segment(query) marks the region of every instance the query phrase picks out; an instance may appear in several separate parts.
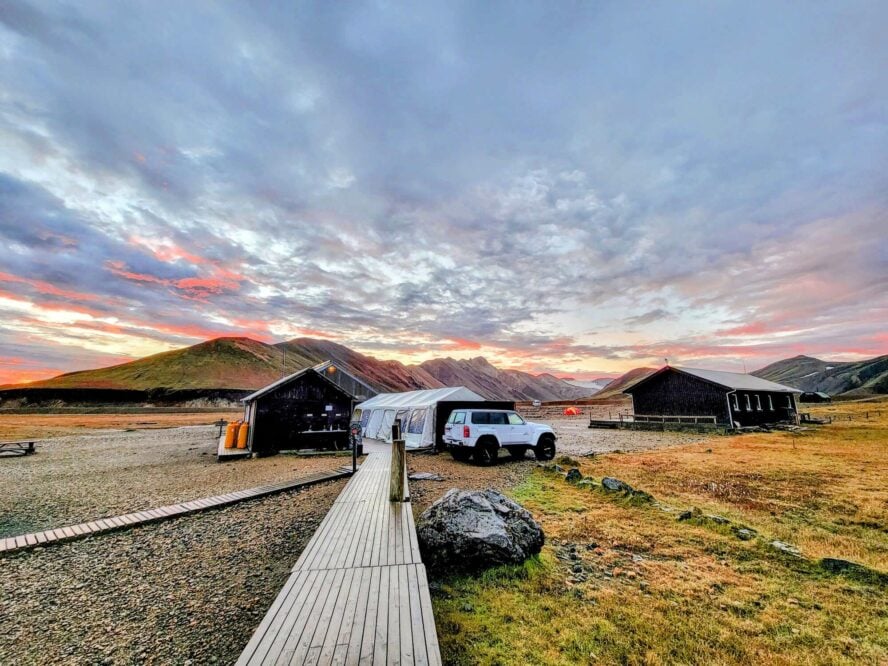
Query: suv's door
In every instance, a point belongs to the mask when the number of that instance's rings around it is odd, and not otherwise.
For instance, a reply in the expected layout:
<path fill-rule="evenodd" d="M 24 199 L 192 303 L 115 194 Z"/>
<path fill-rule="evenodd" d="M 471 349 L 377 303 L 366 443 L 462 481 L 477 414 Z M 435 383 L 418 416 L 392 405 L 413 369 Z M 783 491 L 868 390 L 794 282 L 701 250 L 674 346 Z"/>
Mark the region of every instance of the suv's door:
<path fill-rule="evenodd" d="M 530 444 L 530 428 L 525 420 L 515 412 L 508 412 L 507 415 L 509 425 L 508 429 L 510 432 L 510 443 L 521 444 Z"/>
<path fill-rule="evenodd" d="M 444 428 L 444 439 L 462 440 L 462 427 L 465 423 L 466 412 L 461 411 L 453 411 L 448 418 Z"/>
<path fill-rule="evenodd" d="M 512 432 L 508 422 L 506 412 L 492 411 L 489 414 L 489 423 L 493 432 L 496 436 L 501 445 L 503 445 L 511 443 Z"/>

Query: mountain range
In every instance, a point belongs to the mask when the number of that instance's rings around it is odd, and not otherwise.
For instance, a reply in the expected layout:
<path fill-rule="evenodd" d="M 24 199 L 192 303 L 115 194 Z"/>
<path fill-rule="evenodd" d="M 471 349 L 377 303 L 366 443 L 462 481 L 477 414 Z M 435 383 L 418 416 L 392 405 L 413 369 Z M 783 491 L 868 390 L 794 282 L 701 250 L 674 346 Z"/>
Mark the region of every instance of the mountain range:
<path fill-rule="evenodd" d="M 807 356 L 801 355 L 774 363 L 752 373 L 756 376 L 793 387 L 800 390 L 824 392 L 833 396 L 852 397 L 865 397 L 871 395 L 888 393 L 888 355 L 857 362 L 830 362 Z"/>
<path fill-rule="evenodd" d="M 54 378 L 9 388 L 149 390 L 158 389 L 256 389 L 303 368 L 328 360 L 385 393 L 448 386 L 464 386 L 489 399 L 561 401 L 594 397 L 599 400 L 621 396 L 624 390 L 656 370 L 651 367 L 636 368 L 613 380 L 605 378 L 587 381 L 565 380 L 550 374 L 535 375 L 515 370 L 499 369 L 482 357 L 469 359 L 435 358 L 416 365 L 376 359 L 329 340 L 300 338 L 272 345 L 244 337 L 224 337 L 111 367 L 67 373 Z M 821 391 L 834 396 L 857 397 L 888 393 L 888 355 L 857 362 L 830 362 L 806 356 L 798 356 L 773 363 L 750 374 L 806 391 Z"/>
<path fill-rule="evenodd" d="M 595 390 L 570 384 L 550 374 L 535 375 L 515 370 L 498 369 L 482 357 L 464 360 L 449 358 L 434 359 L 415 365 L 376 359 L 327 340 L 300 338 L 273 345 L 247 338 L 219 338 L 182 349 L 162 353 L 111 367 L 67 373 L 51 379 L 31 383 L 16 388 L 150 390 L 159 388 L 174 389 L 256 389 L 301 369 L 328 360 L 381 391 L 392 392 L 457 385 L 465 386 L 489 399 L 530 400 L 560 400 L 587 397 Z"/>

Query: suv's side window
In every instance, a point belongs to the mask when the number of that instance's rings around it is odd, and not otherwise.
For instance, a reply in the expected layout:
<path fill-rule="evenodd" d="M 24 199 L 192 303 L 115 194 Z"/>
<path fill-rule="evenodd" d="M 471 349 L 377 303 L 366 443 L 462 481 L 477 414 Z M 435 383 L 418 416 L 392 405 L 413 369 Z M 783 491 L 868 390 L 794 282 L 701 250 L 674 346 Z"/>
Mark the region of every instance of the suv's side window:
<path fill-rule="evenodd" d="M 507 416 L 504 412 L 490 412 L 490 423 L 494 425 L 505 425 L 508 423 Z"/>
<path fill-rule="evenodd" d="M 465 424 L 465 412 L 454 412 L 451 417 L 452 419 L 452 423 L 457 424 Z"/>
<path fill-rule="evenodd" d="M 490 424 L 490 412 L 473 412 L 471 415 L 471 422 L 474 424 Z"/>
<path fill-rule="evenodd" d="M 524 419 L 515 412 L 508 413 L 509 424 L 514 425 L 524 425 L 525 423 Z"/>

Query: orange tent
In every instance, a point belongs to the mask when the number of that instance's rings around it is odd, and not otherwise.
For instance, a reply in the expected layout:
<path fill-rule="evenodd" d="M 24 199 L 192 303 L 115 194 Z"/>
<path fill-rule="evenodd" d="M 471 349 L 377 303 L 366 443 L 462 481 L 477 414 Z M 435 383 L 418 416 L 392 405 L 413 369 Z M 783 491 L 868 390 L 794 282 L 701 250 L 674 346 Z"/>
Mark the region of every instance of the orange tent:
<path fill-rule="evenodd" d="M 581 414 L 581 410 L 577 407 L 572 406 L 564 409 L 563 411 L 563 415 L 570 416 L 577 416 Z"/>

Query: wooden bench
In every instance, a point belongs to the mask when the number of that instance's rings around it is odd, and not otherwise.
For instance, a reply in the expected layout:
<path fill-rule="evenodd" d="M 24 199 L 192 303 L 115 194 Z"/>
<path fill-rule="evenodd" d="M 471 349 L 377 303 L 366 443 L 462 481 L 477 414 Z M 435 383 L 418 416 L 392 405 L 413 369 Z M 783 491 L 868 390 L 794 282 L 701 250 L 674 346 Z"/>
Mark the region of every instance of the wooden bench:
<path fill-rule="evenodd" d="M 35 445 L 37 440 L 26 440 L 24 441 L 12 441 L 0 442 L 0 455 L 17 456 L 22 456 L 36 453 Z"/>
<path fill-rule="evenodd" d="M 238 660 L 238 665 L 279 664 L 441 664 L 440 655 L 425 568 L 421 560 L 410 502 L 389 502 L 390 454 L 376 451 L 367 458 L 339 496 L 292 569 L 292 573 Z"/>

